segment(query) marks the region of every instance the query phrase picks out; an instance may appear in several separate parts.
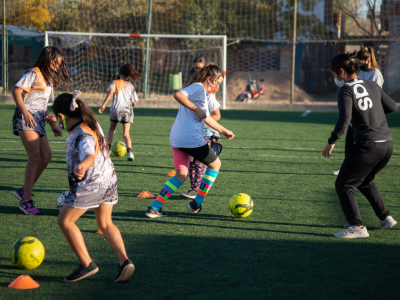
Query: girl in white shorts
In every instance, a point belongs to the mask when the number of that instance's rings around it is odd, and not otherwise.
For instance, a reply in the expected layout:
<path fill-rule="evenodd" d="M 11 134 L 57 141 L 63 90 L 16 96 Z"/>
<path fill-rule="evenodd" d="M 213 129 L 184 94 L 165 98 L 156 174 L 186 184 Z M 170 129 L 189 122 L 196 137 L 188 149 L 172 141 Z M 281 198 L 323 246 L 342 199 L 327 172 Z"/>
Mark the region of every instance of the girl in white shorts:
<path fill-rule="evenodd" d="M 81 232 L 75 223 L 89 208 L 94 208 L 97 224 L 117 255 L 120 267 L 118 277 L 113 281 L 120 282 L 129 280 L 135 268 L 132 261 L 128 259 L 120 231 L 112 222 L 112 206 L 118 202 L 117 185 L 117 179 L 112 161 L 109 155 L 103 132 L 93 113 L 77 96 L 80 92 L 75 90 L 74 95 L 66 93 L 59 95 L 54 102 L 53 109 L 55 115 L 46 117 L 46 121 L 50 123 L 58 123 L 60 127 L 68 131 L 66 156 L 70 189 L 68 196 L 58 217 L 58 223 L 63 233 L 79 261 L 80 265 L 74 272 L 64 279 L 68 282 L 73 282 L 81 280 L 98 272 L 98 267 L 92 260 L 87 249 Z"/>

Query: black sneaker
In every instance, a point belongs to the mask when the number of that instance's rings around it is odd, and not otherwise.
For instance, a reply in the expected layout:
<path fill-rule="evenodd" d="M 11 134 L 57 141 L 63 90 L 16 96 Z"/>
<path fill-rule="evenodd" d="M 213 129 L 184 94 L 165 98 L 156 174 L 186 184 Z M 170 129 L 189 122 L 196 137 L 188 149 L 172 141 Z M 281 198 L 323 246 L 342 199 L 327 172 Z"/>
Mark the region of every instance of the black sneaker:
<path fill-rule="evenodd" d="M 202 205 L 199 206 L 201 207 L 197 207 L 197 203 L 194 200 L 190 202 L 185 205 L 187 206 L 188 210 L 194 213 L 199 213 L 202 209 Z"/>
<path fill-rule="evenodd" d="M 155 210 L 154 208 L 150 207 L 148 207 L 148 209 L 145 215 L 150 218 L 165 217 L 167 216 L 167 213 L 165 212 L 160 208 L 159 210 Z"/>
<path fill-rule="evenodd" d="M 78 268 L 73 273 L 63 279 L 67 282 L 75 282 L 81 280 L 94 274 L 98 272 L 100 270 L 94 262 L 91 262 L 88 267 L 84 267 L 80 264 Z"/>
<path fill-rule="evenodd" d="M 189 191 L 180 193 L 181 196 L 187 198 L 191 199 L 195 199 L 196 195 L 197 195 L 197 191 L 193 190 L 187 190 Z"/>
<path fill-rule="evenodd" d="M 119 266 L 119 273 L 114 282 L 124 282 L 129 281 L 132 275 L 135 270 L 135 267 L 133 263 L 130 259 L 128 259 L 121 265 L 123 266 Z"/>

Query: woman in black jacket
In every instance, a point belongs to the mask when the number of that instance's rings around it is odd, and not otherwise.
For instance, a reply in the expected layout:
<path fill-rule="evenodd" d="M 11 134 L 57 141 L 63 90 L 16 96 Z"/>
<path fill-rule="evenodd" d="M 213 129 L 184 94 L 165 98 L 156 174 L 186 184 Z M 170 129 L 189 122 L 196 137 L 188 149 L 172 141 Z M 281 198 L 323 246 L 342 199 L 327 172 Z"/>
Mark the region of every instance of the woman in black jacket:
<path fill-rule="evenodd" d="M 385 114 L 397 112 L 397 104 L 375 82 L 364 79 L 358 78 L 358 66 L 352 57 L 347 54 L 339 54 L 331 61 L 331 69 L 335 82 L 340 88 L 338 98 L 339 117 L 335 127 L 322 153 L 326 157 L 330 156 L 337 140 L 342 137 L 349 125 L 353 128 L 355 144 L 346 155 L 335 185 L 343 211 L 348 222 L 345 226 L 345 230 L 334 235 L 339 238 L 365 238 L 369 236 L 367 230 L 362 221 L 353 189 L 357 188 L 369 201 L 379 219 L 378 228 L 385 229 L 393 227 L 397 223 L 391 216 L 378 189 L 373 181 L 376 174 L 386 166 L 393 152 L 393 145 Z"/>

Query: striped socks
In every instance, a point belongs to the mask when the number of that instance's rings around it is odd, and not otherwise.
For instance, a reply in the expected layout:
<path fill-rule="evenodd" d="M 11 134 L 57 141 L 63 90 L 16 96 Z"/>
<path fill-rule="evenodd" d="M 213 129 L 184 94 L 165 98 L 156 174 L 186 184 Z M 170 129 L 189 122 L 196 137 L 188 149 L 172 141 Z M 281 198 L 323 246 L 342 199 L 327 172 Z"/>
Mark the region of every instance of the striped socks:
<path fill-rule="evenodd" d="M 212 170 L 208 168 L 207 168 L 203 177 L 201 181 L 199 189 L 197 194 L 194 200 L 196 201 L 197 207 L 200 207 L 204 199 L 215 180 L 219 173 L 218 171 Z"/>
<path fill-rule="evenodd" d="M 162 189 L 157 197 L 154 201 L 151 207 L 156 210 L 159 210 L 167 199 L 182 185 L 182 182 L 174 176 L 165 183 Z"/>

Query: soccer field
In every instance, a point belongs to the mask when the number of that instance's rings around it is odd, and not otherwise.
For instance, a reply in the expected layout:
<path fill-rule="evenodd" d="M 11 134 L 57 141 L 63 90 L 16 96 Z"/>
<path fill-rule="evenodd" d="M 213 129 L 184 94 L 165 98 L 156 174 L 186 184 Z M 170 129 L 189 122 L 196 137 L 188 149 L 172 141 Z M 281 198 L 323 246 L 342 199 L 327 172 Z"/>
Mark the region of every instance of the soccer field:
<path fill-rule="evenodd" d="M 342 230 L 346 222 L 334 188 L 335 177 L 330 173 L 339 167 L 344 157 L 344 139 L 338 142 L 330 159 L 324 159 L 321 154 L 337 118 L 337 112 L 312 112 L 303 118 L 301 111 L 222 111 L 221 124 L 235 133 L 236 137 L 230 141 L 222 138 L 221 171 L 205 201 L 200 215 L 189 213 L 186 207 L 188 200 L 180 197 L 179 193 L 189 188 L 189 178 L 183 185 L 162 207 L 168 214 L 168 218 L 148 219 L 143 215 L 153 200 L 135 197 L 145 189 L 157 195 L 167 178 L 166 174 L 174 168 L 169 143 L 169 132 L 178 111 L 173 109 L 135 109 L 135 117 L 131 132 L 135 162 L 127 162 L 126 157 L 113 159 L 118 179 L 119 203 L 114 207 L 113 220 L 121 231 L 129 256 L 137 268 L 130 282 L 121 285 L 113 282 L 118 270 L 116 256 L 104 236 L 98 234 L 93 210 L 87 212 L 77 223 L 82 231 L 90 254 L 100 270 L 97 274 L 77 283 L 64 283 L 63 278 L 78 267 L 78 262 L 57 224 L 56 199 L 61 192 L 68 190 L 65 154 L 65 137 L 54 138 L 48 126 L 47 131 L 54 158 L 33 188 L 34 200 L 41 214 L 36 216 L 24 215 L 18 208 L 18 201 L 13 195 L 14 190 L 22 186 L 26 161 L 26 153 L 19 138 L 12 134 L 13 105 L 0 105 L 0 299 L 267 299 L 376 299 L 397 298 L 400 293 L 399 275 L 400 263 L 400 224 L 389 230 L 376 229 L 378 220 L 366 199 L 356 190 L 362 217 L 370 234 L 369 238 L 357 240 L 335 239 L 332 234 Z M 375 180 L 394 218 L 400 220 L 399 190 L 400 140 L 400 118 L 396 113 L 388 116 L 395 151 L 390 162 Z M 18 270 L 12 264 L 10 258 L 11 247 L 16 240 L 25 236 L 34 236 L 43 243 L 46 253 L 43 263 L 34 270 Z M 228 210 L 229 197 L 240 192 L 249 194 L 254 202 L 254 211 L 247 219 L 235 219 Z M 21 274 L 28 274 L 41 285 L 37 290 L 14 290 L 6 287 Z M 108 131 L 108 109 L 99 119 L 104 131 Z M 113 141 L 122 140 L 122 128 L 119 124 Z"/>

